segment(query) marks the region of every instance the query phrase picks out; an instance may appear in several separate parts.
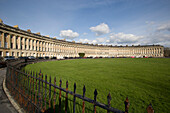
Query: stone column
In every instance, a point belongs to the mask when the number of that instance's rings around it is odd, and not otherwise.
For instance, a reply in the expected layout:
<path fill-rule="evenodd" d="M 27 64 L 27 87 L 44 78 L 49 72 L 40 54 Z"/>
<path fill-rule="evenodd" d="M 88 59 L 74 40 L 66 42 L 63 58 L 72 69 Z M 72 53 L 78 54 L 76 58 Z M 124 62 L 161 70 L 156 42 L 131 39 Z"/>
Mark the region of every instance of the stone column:
<path fill-rule="evenodd" d="M 18 37 L 18 42 L 17 40 L 18 44 L 17 42 L 18 46 L 18 49 L 21 49 L 21 37 Z"/>
<path fill-rule="evenodd" d="M 8 37 L 8 41 L 7 39 L 8 44 L 8 48 L 11 48 L 11 35 L 9 33 Z"/>
<path fill-rule="evenodd" d="M 39 51 L 42 51 L 41 45 L 42 41 L 39 41 Z"/>
<path fill-rule="evenodd" d="M 1 47 L 4 47 L 5 40 L 4 33 L 2 31 L 1 38 L 2 36 L 1 43 Z"/>
<path fill-rule="evenodd" d="M 44 44 L 42 40 L 41 43 L 41 51 L 43 51 Z M 42 55 L 43 57 L 43 52 Z"/>
<path fill-rule="evenodd" d="M 51 45 L 51 50 L 53 53 L 53 42 Z"/>
<path fill-rule="evenodd" d="M 29 48 L 29 39 L 27 37 L 26 42 L 26 50 L 30 49 Z"/>
<path fill-rule="evenodd" d="M 37 51 L 39 51 L 39 41 L 38 39 L 36 43 Z"/>
<path fill-rule="evenodd" d="M 50 43 L 48 42 L 48 52 L 50 52 Z M 49 56 L 51 56 L 49 55 Z M 49 53 L 50 54 L 50 53 Z"/>
<path fill-rule="evenodd" d="M 33 40 L 31 38 L 30 43 L 30 50 L 33 50 Z"/>
<path fill-rule="evenodd" d="M 16 49 L 16 36 L 14 34 L 13 39 L 13 49 Z"/>
<path fill-rule="evenodd" d="M 45 43 L 46 42 L 42 42 L 42 51 L 44 51 Z"/>
<path fill-rule="evenodd" d="M 47 52 L 48 51 L 47 46 L 47 44 L 49 43 L 45 42 L 45 51 Z"/>
<path fill-rule="evenodd" d="M 36 40 L 34 40 L 34 52 L 36 49 Z M 35 54 L 35 56 L 36 56 L 36 55 Z"/>
<path fill-rule="evenodd" d="M 25 46 L 25 38 L 23 36 L 22 43 L 23 43 L 22 48 L 25 49 L 26 49 Z"/>

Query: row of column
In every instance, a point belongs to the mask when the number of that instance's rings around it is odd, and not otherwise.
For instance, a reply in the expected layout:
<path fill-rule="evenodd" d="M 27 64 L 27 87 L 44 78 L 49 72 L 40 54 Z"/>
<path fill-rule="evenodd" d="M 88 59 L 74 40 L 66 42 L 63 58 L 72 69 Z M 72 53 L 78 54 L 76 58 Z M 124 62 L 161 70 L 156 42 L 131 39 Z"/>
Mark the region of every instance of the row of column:
<path fill-rule="evenodd" d="M 62 44 L 63 45 L 48 42 L 44 41 L 37 40 L 35 39 L 31 39 L 18 36 L 8 34 L 4 33 L 1 33 L 1 44 L 0 42 L 1 47 L 6 48 L 16 49 L 27 50 L 41 51 L 52 52 L 60 52 L 75 53 L 75 48 L 71 46 L 65 46 Z M 6 46 L 4 45 L 7 44 Z M 77 51 L 76 52 L 77 54 Z"/>
<path fill-rule="evenodd" d="M 78 45 L 60 44 L 59 42 L 54 43 L 48 42 L 45 40 L 44 41 L 35 39 L 27 38 L 19 36 L 13 35 L 6 33 L 0 32 L 0 37 L 1 35 L 0 42 L 0 46 L 3 48 L 7 48 L 23 50 L 30 50 L 42 52 L 50 52 L 66 54 L 67 55 L 71 54 L 71 55 L 75 54 L 76 55 L 79 53 L 85 53 L 89 55 L 109 55 L 107 56 L 114 55 L 144 55 L 151 54 L 158 55 L 163 53 L 163 49 L 161 47 L 141 48 L 142 49 L 135 48 L 123 49 L 109 48 L 94 47 L 83 45 Z"/>

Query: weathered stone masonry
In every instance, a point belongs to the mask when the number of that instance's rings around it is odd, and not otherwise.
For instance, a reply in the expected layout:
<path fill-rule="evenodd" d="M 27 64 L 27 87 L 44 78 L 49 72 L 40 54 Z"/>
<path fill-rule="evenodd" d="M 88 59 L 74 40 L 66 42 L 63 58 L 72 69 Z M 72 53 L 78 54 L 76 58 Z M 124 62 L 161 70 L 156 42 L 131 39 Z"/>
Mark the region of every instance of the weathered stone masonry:
<path fill-rule="evenodd" d="M 43 57 L 47 56 L 52 57 L 62 58 L 63 57 L 79 57 L 78 53 L 85 53 L 86 58 L 87 57 L 128 57 L 135 56 L 139 57 L 143 56 L 152 57 L 163 57 L 164 55 L 164 47 L 159 45 L 149 45 L 139 46 L 141 45 L 135 46 L 118 46 L 98 45 L 88 44 L 73 42 L 75 41 L 69 42 L 70 41 L 60 40 L 55 38 L 51 38 L 47 36 L 43 36 L 38 33 L 31 33 L 31 30 L 28 29 L 27 31 L 19 29 L 17 25 L 13 27 L 10 26 L 3 23 L 1 19 L 0 20 L 0 56 L 15 56 L 16 58 L 22 56 L 28 56 Z"/>

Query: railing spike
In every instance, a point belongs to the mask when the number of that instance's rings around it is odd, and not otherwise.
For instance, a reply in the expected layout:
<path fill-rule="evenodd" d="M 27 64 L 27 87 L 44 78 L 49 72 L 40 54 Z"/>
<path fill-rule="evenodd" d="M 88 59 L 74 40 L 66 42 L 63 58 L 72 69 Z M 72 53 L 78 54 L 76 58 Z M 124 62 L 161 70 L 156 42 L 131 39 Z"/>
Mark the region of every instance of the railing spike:
<path fill-rule="evenodd" d="M 109 109 L 110 108 L 111 100 L 111 96 L 110 91 L 107 97 L 108 105 Z M 110 113 L 110 110 L 107 110 L 107 113 Z"/>
<path fill-rule="evenodd" d="M 74 87 L 76 90 L 76 83 L 74 83 Z"/>
<path fill-rule="evenodd" d="M 76 83 L 74 83 L 74 92 L 73 105 L 73 113 L 75 113 L 76 100 L 76 95 L 75 97 L 76 89 Z"/>
<path fill-rule="evenodd" d="M 150 103 L 147 108 L 147 112 L 150 113 L 154 113 L 154 110 L 151 103 Z"/>
<path fill-rule="evenodd" d="M 83 98 L 85 96 L 86 88 L 84 84 L 83 91 Z"/>
<path fill-rule="evenodd" d="M 125 102 L 124 100 L 125 108 L 125 113 L 128 113 L 129 106 L 130 104 L 127 96 Z"/>
<path fill-rule="evenodd" d="M 95 89 L 94 94 L 95 95 L 97 96 L 98 92 L 97 93 L 97 89 Z"/>
<path fill-rule="evenodd" d="M 98 92 L 97 94 L 97 89 L 95 89 L 94 94 L 94 108 L 93 112 L 96 113 L 96 104 L 97 96 Z"/>

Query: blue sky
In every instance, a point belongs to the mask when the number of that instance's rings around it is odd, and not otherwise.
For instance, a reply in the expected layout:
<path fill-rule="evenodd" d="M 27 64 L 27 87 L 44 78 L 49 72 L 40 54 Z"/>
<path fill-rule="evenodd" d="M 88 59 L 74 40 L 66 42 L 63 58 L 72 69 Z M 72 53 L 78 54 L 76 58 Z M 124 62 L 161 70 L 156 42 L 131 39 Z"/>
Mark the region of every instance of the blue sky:
<path fill-rule="evenodd" d="M 19 28 L 24 30 L 31 29 L 33 33 L 39 32 L 43 35 L 48 35 L 51 37 L 56 37 L 59 39 L 67 38 L 65 39 L 69 41 L 74 40 L 77 42 L 100 44 L 125 45 L 136 45 L 155 44 L 159 44 L 170 47 L 170 0 L 0 0 L 0 17 L 4 23 L 12 26 L 15 25 L 19 25 Z"/>

